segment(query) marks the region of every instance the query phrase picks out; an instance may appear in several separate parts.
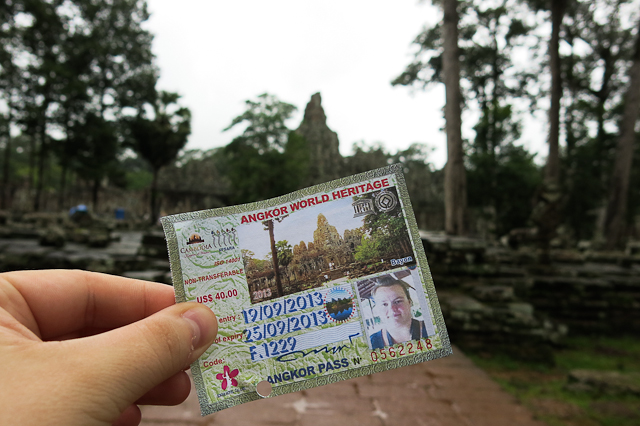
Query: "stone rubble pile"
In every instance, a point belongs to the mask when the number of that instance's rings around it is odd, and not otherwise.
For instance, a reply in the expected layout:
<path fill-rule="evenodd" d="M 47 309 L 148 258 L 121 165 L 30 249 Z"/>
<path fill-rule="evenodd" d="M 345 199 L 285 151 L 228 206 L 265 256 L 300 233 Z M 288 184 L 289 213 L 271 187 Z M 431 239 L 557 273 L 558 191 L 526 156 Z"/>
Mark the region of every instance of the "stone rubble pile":
<path fill-rule="evenodd" d="M 128 225 L 96 218 L 89 214 L 76 218 L 63 214 L 40 213 L 13 217 L 6 213 L 0 213 L 0 272 L 19 270 L 44 269 L 79 269 L 125 276 L 171 284 L 170 270 L 165 240 L 162 231 L 128 231 Z"/>

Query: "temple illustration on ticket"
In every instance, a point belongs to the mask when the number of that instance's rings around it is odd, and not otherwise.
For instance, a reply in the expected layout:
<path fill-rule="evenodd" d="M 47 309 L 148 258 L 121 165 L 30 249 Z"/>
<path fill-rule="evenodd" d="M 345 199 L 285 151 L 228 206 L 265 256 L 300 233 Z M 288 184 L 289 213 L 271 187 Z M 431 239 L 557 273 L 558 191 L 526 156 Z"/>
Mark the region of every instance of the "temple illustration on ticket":
<path fill-rule="evenodd" d="M 176 301 L 202 303 L 214 311 L 219 321 L 219 330 L 215 343 L 191 367 L 203 415 L 264 397 L 271 397 L 434 359 L 451 354 L 451 347 L 402 173 L 401 164 L 386 167 L 318 185 L 276 198 L 254 203 L 175 215 L 161 218 L 168 244 Z"/>

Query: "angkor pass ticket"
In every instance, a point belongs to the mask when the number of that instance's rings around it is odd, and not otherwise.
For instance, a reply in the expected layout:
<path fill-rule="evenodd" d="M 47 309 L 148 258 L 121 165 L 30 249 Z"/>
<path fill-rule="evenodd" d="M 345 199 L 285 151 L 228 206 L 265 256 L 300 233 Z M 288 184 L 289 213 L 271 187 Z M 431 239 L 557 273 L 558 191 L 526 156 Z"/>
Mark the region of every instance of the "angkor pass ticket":
<path fill-rule="evenodd" d="M 450 355 L 451 347 L 402 173 L 402 166 L 397 164 L 299 190 L 290 194 L 254 203 L 180 214 L 161 218 L 167 240 L 177 302 L 195 301 L 206 305 L 217 314 L 219 329 L 215 343 L 191 367 L 203 415 L 264 397 L 271 397 Z"/>

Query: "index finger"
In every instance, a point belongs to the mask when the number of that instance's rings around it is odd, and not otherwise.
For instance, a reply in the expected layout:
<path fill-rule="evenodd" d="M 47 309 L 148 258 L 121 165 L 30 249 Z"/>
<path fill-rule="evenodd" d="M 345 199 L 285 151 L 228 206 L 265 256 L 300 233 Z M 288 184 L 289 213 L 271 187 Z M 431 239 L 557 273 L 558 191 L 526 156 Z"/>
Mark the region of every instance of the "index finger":
<path fill-rule="evenodd" d="M 42 339 L 47 340 L 86 329 L 113 329 L 140 320 L 175 303 L 172 287 L 162 284 L 91 272 L 76 270 L 43 270 L 14 272 L 0 274 L 0 289 L 8 287 L 16 289 L 20 296 L 9 298 L 8 306 L 1 306 Z"/>

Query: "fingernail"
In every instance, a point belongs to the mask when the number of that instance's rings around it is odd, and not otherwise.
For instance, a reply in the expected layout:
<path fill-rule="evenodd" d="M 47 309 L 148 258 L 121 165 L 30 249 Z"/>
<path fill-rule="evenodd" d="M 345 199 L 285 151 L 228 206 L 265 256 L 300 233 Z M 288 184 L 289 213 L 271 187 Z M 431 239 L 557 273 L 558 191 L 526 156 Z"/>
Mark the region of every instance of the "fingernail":
<path fill-rule="evenodd" d="M 209 329 L 213 326 L 210 323 L 210 318 L 206 318 L 207 315 L 200 309 L 192 309 L 183 313 L 182 316 L 192 327 L 192 341 L 191 350 L 193 351 L 198 349 L 206 343 L 206 338 L 209 334 Z"/>

